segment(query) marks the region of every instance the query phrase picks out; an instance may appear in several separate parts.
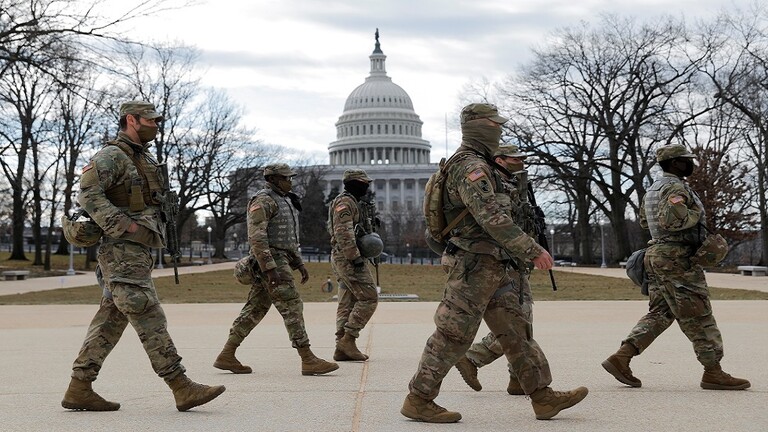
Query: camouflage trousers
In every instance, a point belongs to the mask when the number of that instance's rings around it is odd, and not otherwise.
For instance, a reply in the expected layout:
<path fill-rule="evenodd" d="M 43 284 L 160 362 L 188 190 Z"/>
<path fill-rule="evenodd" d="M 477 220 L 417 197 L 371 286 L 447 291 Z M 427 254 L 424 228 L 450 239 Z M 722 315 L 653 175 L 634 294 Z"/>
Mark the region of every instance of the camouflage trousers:
<path fill-rule="evenodd" d="M 532 335 L 531 337 L 521 341 L 522 350 L 515 354 L 515 360 L 508 363 L 509 372 L 511 378 L 517 379 L 517 373 L 513 367 L 513 363 L 518 363 L 517 357 L 525 355 L 535 360 L 545 381 L 551 382 L 551 375 L 549 371 L 549 365 L 545 355 L 536 341 L 532 338 L 533 310 L 533 302 L 530 285 L 526 274 L 521 274 L 516 270 L 512 269 L 508 274 L 514 283 L 512 293 L 519 301 L 509 306 L 514 318 L 513 324 L 518 334 Z M 474 365 L 480 368 L 493 362 L 504 354 L 503 348 L 493 333 L 489 332 L 480 342 L 472 344 L 466 355 Z"/>
<path fill-rule="evenodd" d="M 704 366 L 716 365 L 723 357 L 723 344 L 721 334 L 713 315 L 704 273 L 701 267 L 690 262 L 691 248 L 669 245 L 650 246 L 646 253 L 645 264 L 649 279 L 649 312 L 640 319 L 623 342 L 630 343 L 641 353 L 675 321 L 692 344 L 698 360 Z"/>
<path fill-rule="evenodd" d="M 378 296 L 371 272 L 367 265 L 360 271 L 356 271 L 352 263 L 340 253 L 333 253 L 332 267 L 339 284 L 338 303 L 336 318 L 336 338 L 340 339 L 346 333 L 357 338 L 360 332 L 370 320 L 378 305 Z"/>
<path fill-rule="evenodd" d="M 120 339 L 128 323 L 135 329 L 154 370 L 159 376 L 169 381 L 185 371 L 173 342 L 167 330 L 167 319 L 160 305 L 151 277 L 153 260 L 150 249 L 135 243 L 107 240 L 99 247 L 98 256 L 97 279 L 105 294 L 101 301 L 100 306 L 89 326 L 84 342 L 74 363 L 72 377 L 80 380 L 89 381 L 95 380 L 106 358 Z"/>
<path fill-rule="evenodd" d="M 309 346 L 309 339 L 306 331 L 303 314 L 303 303 L 294 282 L 293 274 L 286 255 L 281 253 L 273 253 L 273 259 L 277 265 L 276 269 L 280 277 L 280 283 L 275 287 L 270 286 L 265 275 L 259 271 L 255 271 L 255 280 L 251 287 L 248 298 L 239 315 L 234 321 L 229 332 L 228 342 L 239 345 L 262 320 L 273 304 L 281 315 L 288 333 L 289 338 L 294 348 Z"/>
<path fill-rule="evenodd" d="M 421 398 L 432 400 L 437 397 L 442 382 L 447 373 L 467 350 L 474 339 L 482 320 L 484 320 L 496 338 L 516 373 L 526 395 L 549 385 L 551 380 L 548 364 L 539 364 L 533 353 L 526 353 L 532 336 L 529 326 L 518 324 L 515 312 L 520 310 L 519 297 L 515 292 L 504 264 L 489 255 L 476 254 L 459 250 L 455 255 L 443 254 L 443 266 L 449 272 L 443 297 L 434 316 L 436 329 L 427 341 L 416 372 L 409 384 L 409 390 Z"/>

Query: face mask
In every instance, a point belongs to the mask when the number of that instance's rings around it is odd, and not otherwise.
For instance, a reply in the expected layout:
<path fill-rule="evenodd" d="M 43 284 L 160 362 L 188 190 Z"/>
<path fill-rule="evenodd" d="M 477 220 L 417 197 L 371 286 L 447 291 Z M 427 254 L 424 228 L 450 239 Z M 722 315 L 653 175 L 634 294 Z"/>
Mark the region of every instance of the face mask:
<path fill-rule="evenodd" d="M 682 163 L 682 167 L 680 171 L 680 176 L 683 177 L 687 177 L 691 176 L 694 170 L 694 162 L 692 159 L 688 158 L 682 159 L 681 157 L 682 160 L 681 165 Z"/>
<path fill-rule="evenodd" d="M 277 188 L 283 193 L 285 194 L 289 193 L 292 189 L 292 179 L 289 177 L 284 177 L 277 180 L 276 183 Z"/>
<path fill-rule="evenodd" d="M 352 194 L 357 199 L 359 199 L 365 195 L 369 187 L 368 183 L 357 181 L 347 181 L 344 185 L 345 190 Z"/>
<path fill-rule="evenodd" d="M 524 168 L 524 163 L 522 162 L 515 162 L 513 163 L 507 163 L 506 166 L 509 172 L 512 173 L 523 170 Z"/>
<path fill-rule="evenodd" d="M 479 146 L 479 150 L 484 150 L 488 155 L 492 155 L 498 148 L 502 132 L 501 126 L 493 126 L 486 123 L 476 122 L 472 122 L 462 125 L 462 137 L 465 142 Z"/>
<path fill-rule="evenodd" d="M 158 126 L 148 126 L 141 123 L 137 132 L 138 136 L 141 142 L 141 143 L 145 144 L 155 139 L 158 131 Z"/>

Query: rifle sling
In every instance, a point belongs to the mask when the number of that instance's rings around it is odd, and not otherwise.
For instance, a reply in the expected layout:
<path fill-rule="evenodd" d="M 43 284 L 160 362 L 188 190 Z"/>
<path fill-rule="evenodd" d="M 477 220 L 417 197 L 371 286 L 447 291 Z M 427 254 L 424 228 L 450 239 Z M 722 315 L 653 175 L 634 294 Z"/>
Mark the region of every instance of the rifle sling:
<path fill-rule="evenodd" d="M 460 214 L 449 223 L 441 233 L 441 238 L 445 238 L 446 235 L 454 228 L 458 225 L 458 224 L 469 212 L 468 208 L 464 208 L 464 209 Z"/>

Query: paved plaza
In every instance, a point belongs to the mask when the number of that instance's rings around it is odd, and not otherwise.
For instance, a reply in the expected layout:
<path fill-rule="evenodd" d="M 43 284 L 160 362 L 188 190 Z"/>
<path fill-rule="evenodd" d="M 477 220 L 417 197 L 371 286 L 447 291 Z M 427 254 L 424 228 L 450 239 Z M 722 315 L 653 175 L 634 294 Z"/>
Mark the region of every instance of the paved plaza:
<path fill-rule="evenodd" d="M 702 371 L 688 342 L 675 324 L 645 353 L 631 362 L 635 375 L 643 380 L 643 388 L 626 388 L 601 369 L 600 363 L 612 352 L 647 307 L 643 301 L 541 301 L 535 305 L 535 335 L 550 360 L 556 390 L 585 385 L 591 392 L 581 404 L 548 421 L 536 421 L 527 398 L 506 395 L 508 377 L 503 360 L 479 370 L 484 391 L 474 392 L 466 386 L 454 369 L 446 378 L 437 402 L 464 415 L 459 424 L 437 425 L 410 421 L 398 413 L 415 369 L 425 342 L 434 329 L 432 318 L 436 302 L 383 302 L 357 343 L 372 358 L 366 363 L 342 363 L 340 369 L 324 377 L 301 376 L 299 356 L 291 348 L 281 318 L 274 308 L 239 349 L 238 358 L 255 369 L 252 375 L 233 375 L 210 366 L 226 339 L 228 329 L 241 304 L 164 304 L 171 332 L 191 379 L 208 384 L 225 384 L 228 390 L 215 401 L 184 413 L 176 411 L 171 392 L 153 372 L 134 331 L 129 328 L 107 361 L 93 387 L 106 398 L 122 403 L 120 411 L 101 413 L 66 411 L 59 404 L 69 381 L 70 369 L 96 305 L 0 306 L 0 431 L 503 431 L 697 431 L 767 431 L 768 422 L 768 301 L 714 301 L 713 306 L 725 340 L 724 370 L 752 381 L 752 389 L 734 392 L 707 391 L 698 387 Z M 307 303 L 304 311 L 314 353 L 329 359 L 333 353 L 335 308 L 334 303 Z M 40 286 L 42 281 L 35 279 L 25 282 Z M 483 325 L 477 338 L 488 331 Z"/>

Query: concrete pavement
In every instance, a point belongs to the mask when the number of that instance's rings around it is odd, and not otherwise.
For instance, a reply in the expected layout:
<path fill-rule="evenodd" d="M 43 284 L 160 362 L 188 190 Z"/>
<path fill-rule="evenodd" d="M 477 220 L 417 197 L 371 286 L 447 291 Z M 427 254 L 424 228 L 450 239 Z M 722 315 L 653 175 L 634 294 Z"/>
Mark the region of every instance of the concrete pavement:
<path fill-rule="evenodd" d="M 323 377 L 302 377 L 298 356 L 290 345 L 280 316 L 273 308 L 238 351 L 239 358 L 254 368 L 253 375 L 235 375 L 214 369 L 211 365 L 224 342 L 231 322 L 239 311 L 241 304 L 164 304 L 171 333 L 192 379 L 209 384 L 225 384 L 228 390 L 215 401 L 186 413 L 176 412 L 170 391 L 152 371 L 134 331 L 128 329 L 102 369 L 94 388 L 108 399 L 123 403 L 120 411 L 109 413 L 69 412 L 59 404 L 68 383 L 71 366 L 96 305 L 0 306 L 0 430 L 7 431 L 355 431 L 491 431 L 502 430 L 591 432 L 596 431 L 768 431 L 768 370 L 764 359 L 768 358 L 768 301 L 714 301 L 713 306 L 726 346 L 725 371 L 752 380 L 752 389 L 738 392 L 705 391 L 698 387 L 701 371 L 687 340 L 674 325 L 631 365 L 644 387 L 630 390 L 601 369 L 600 362 L 617 348 L 620 341 L 647 309 L 645 301 L 569 301 L 547 302 L 536 302 L 535 336 L 549 358 L 554 378 L 553 389 L 566 389 L 585 384 L 591 392 L 584 402 L 548 421 L 535 421 L 528 399 L 505 394 L 508 377 L 503 359 L 480 370 L 483 392 L 472 392 L 454 370 L 445 379 L 437 403 L 464 415 L 458 425 L 433 425 L 410 421 L 399 414 L 410 377 L 414 373 L 425 342 L 434 329 L 432 319 L 437 303 L 382 303 L 357 344 L 372 356 L 366 363 L 342 363 L 340 370 Z M 309 303 L 305 305 L 305 318 L 315 354 L 329 359 L 333 352 L 335 303 Z M 93 273 L 75 276 L 0 283 L 1 293 L 22 292 L 94 284 Z M 567 268 L 558 271 L 581 271 L 626 278 L 621 269 Z M 232 268 L 233 262 L 180 269 L 181 274 Z M 740 277 L 726 284 L 733 288 L 747 288 L 746 283 L 767 278 Z M 171 275 L 172 269 L 155 270 L 155 276 Z M 483 325 L 475 340 L 488 332 Z"/>
<path fill-rule="evenodd" d="M 536 421 L 527 398 L 505 394 L 508 377 L 503 360 L 479 370 L 484 389 L 477 393 L 467 387 L 454 369 L 446 378 L 437 402 L 464 415 L 456 425 L 434 425 L 410 421 L 398 413 L 426 340 L 434 329 L 432 318 L 437 303 L 382 303 L 358 342 L 372 358 L 366 363 L 342 363 L 340 369 L 324 377 L 301 376 L 298 355 L 291 349 L 279 314 L 273 309 L 238 350 L 240 359 L 254 368 L 253 375 L 233 375 L 210 366 L 224 342 L 231 322 L 241 308 L 239 304 L 199 304 L 165 305 L 170 330 L 191 378 L 203 383 L 227 385 L 227 391 L 215 401 L 186 413 L 176 412 L 170 391 L 153 373 L 134 331 L 128 329 L 104 366 L 94 388 L 106 398 L 123 403 L 120 411 L 105 413 L 73 412 L 61 409 L 60 402 L 69 380 L 70 369 L 96 305 L 42 306 L 0 306 L 0 428 L 4 431 L 368 431 L 498 431 L 502 430 L 590 432 L 599 431 L 723 431 L 762 432 L 768 429 L 768 371 L 764 359 L 768 358 L 768 301 L 715 301 L 714 307 L 726 344 L 725 370 L 752 381 L 752 389 L 735 392 L 706 391 L 699 387 L 701 371 L 687 340 L 674 325 L 647 351 L 631 363 L 636 375 L 643 380 L 643 388 L 626 388 L 601 369 L 600 362 L 617 348 L 620 341 L 647 308 L 643 301 L 560 301 L 536 303 L 535 336 L 550 360 L 556 390 L 585 385 L 591 390 L 586 400 L 549 421 Z M 333 352 L 335 308 L 333 303 L 306 303 L 305 316 L 314 352 L 328 359 Z M 483 325 L 477 338 L 488 331 Z"/>

